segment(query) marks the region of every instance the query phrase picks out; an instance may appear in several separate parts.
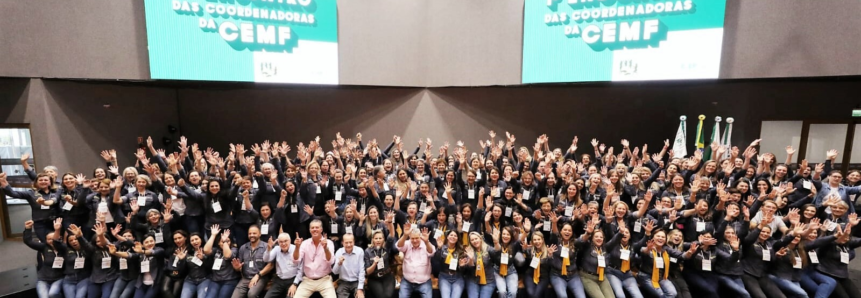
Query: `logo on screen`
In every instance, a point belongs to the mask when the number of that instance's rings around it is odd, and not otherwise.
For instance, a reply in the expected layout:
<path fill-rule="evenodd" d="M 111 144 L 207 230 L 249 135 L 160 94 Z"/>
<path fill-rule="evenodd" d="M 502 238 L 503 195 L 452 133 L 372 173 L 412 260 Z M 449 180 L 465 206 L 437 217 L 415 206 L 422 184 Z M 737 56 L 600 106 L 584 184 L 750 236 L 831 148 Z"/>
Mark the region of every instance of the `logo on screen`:
<path fill-rule="evenodd" d="M 260 64 L 260 70 L 261 74 L 267 77 L 271 77 L 277 75 L 277 68 L 273 63 L 269 62 L 264 62 Z"/>
<path fill-rule="evenodd" d="M 638 64 L 632 60 L 624 60 L 620 62 L 619 69 L 620 73 L 624 75 L 632 75 L 637 73 Z"/>

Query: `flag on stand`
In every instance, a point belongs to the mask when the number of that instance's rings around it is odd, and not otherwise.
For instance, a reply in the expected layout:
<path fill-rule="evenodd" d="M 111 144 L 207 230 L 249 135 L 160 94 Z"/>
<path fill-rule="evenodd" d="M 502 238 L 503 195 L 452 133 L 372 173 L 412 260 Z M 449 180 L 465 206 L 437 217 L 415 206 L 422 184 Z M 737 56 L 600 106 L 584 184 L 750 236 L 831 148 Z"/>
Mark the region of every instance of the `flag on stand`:
<path fill-rule="evenodd" d="M 671 158 L 683 158 L 687 155 L 686 144 L 686 116 L 680 116 L 680 125 L 677 131 L 672 148 L 674 157 L 673 155 Z"/>
<path fill-rule="evenodd" d="M 712 152 L 711 144 L 714 143 L 721 144 L 719 124 L 721 120 L 720 116 L 715 117 L 715 124 L 713 128 L 710 140 L 708 144 L 705 144 L 705 147 L 703 157 L 704 162 L 712 158 L 712 154 L 716 154 L 716 152 Z"/>

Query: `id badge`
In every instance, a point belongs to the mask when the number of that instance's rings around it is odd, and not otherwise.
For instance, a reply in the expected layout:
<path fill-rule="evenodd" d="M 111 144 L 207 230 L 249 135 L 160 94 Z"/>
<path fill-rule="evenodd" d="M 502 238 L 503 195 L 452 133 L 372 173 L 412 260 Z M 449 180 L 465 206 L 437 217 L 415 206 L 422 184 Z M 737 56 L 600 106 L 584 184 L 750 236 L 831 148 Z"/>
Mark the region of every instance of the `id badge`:
<path fill-rule="evenodd" d="M 332 223 L 331 225 L 330 232 L 333 234 L 337 234 L 339 231 L 339 227 L 337 223 Z"/>
<path fill-rule="evenodd" d="M 81 257 L 75 259 L 74 269 L 80 269 L 84 268 L 85 264 L 85 258 Z"/>
<path fill-rule="evenodd" d="M 201 266 L 203 264 L 202 260 L 201 260 L 195 256 L 194 258 L 193 256 L 192 263 L 198 266 Z"/>
<path fill-rule="evenodd" d="M 443 234 L 442 230 L 438 229 L 436 229 L 434 233 L 434 239 L 439 239 Z"/>
<path fill-rule="evenodd" d="M 705 259 L 702 262 L 702 270 L 705 271 L 712 271 L 711 260 Z"/>
<path fill-rule="evenodd" d="M 551 231 L 552 225 L 551 227 L 551 222 L 549 220 L 545 220 L 543 226 L 543 230 L 546 231 Z"/>
<path fill-rule="evenodd" d="M 150 270 L 150 261 L 142 261 L 141 264 L 141 273 L 148 273 Z"/>
<path fill-rule="evenodd" d="M 212 205 L 213 211 L 216 213 L 218 213 L 222 211 L 222 208 L 220 202 L 214 202 Z"/>
<path fill-rule="evenodd" d="M 502 255 L 501 253 L 500 262 L 501 264 L 505 264 L 505 265 L 509 264 L 509 255 L 507 253 L 503 253 Z"/>
<path fill-rule="evenodd" d="M 468 192 L 468 199 L 475 199 L 475 190 L 473 189 L 469 189 Z"/>
<path fill-rule="evenodd" d="M 840 256 L 841 262 L 841 263 L 848 264 L 849 262 L 849 253 L 847 252 L 841 252 Z"/>
<path fill-rule="evenodd" d="M 348 234 L 353 234 L 352 226 L 345 226 L 345 231 L 346 229 L 345 233 Z"/>
<path fill-rule="evenodd" d="M 565 216 L 569 217 L 573 216 L 573 211 L 574 207 L 572 206 L 566 206 L 564 212 Z"/>
<path fill-rule="evenodd" d="M 120 258 L 119 261 L 119 266 L 120 270 L 127 270 L 128 268 L 128 260 L 125 258 Z"/>
<path fill-rule="evenodd" d="M 506 207 L 505 210 L 505 216 L 507 217 L 511 217 L 513 211 L 511 207 Z"/>
<path fill-rule="evenodd" d="M 636 221 L 633 228 L 634 232 L 639 233 L 641 232 L 642 228 L 642 223 L 640 221 Z"/>
<path fill-rule="evenodd" d="M 462 232 L 468 232 L 470 231 L 471 223 L 469 222 L 463 222 L 462 227 Z"/>
<path fill-rule="evenodd" d="M 762 260 L 765 261 L 771 261 L 771 257 L 770 250 L 765 248 L 763 248 L 762 251 Z"/>
<path fill-rule="evenodd" d="M 624 249 L 620 250 L 620 259 L 623 260 L 630 260 L 630 250 L 629 250 Z M 661 263 L 663 263 L 662 261 Z M 657 262 L 657 259 L 656 260 Z"/>
<path fill-rule="evenodd" d="M 809 259 L 812 264 L 818 264 L 819 262 L 817 254 L 815 251 L 808 251 L 808 253 Z"/>
<path fill-rule="evenodd" d="M 56 269 L 60 269 L 63 267 L 64 259 L 63 257 L 57 256 L 56 256 L 53 263 L 52 268 Z"/>
<path fill-rule="evenodd" d="M 523 200 L 529 200 L 531 192 L 527 190 L 523 190 L 523 194 L 522 196 Z"/>
<path fill-rule="evenodd" d="M 452 271 L 458 270 L 457 269 L 459 260 L 457 259 L 455 255 L 452 255 L 451 260 L 449 263 L 448 269 Z"/>
<path fill-rule="evenodd" d="M 795 264 L 793 266 L 794 269 L 802 269 L 802 259 L 799 257 L 795 257 Z"/>
<path fill-rule="evenodd" d="M 156 244 L 159 244 L 164 242 L 164 240 L 163 233 L 161 232 L 157 233 L 155 233 L 155 240 Z"/>
<path fill-rule="evenodd" d="M 597 257 L 598 263 L 598 267 L 604 268 L 605 266 L 606 268 L 605 257 L 602 255 L 598 255 Z"/>
<path fill-rule="evenodd" d="M 378 269 L 376 270 L 381 270 L 385 268 L 384 261 L 381 259 L 377 264 L 376 268 Z"/>
<path fill-rule="evenodd" d="M 109 257 L 105 258 L 102 258 L 101 265 L 101 269 L 109 269 L 111 266 L 111 258 Z"/>
<path fill-rule="evenodd" d="M 337 201 L 341 201 L 342 199 L 342 192 L 340 191 L 336 191 L 335 194 L 335 200 Z"/>
<path fill-rule="evenodd" d="M 569 255 L 569 248 L 565 246 L 562 246 L 560 252 L 562 258 L 568 257 Z"/>
<path fill-rule="evenodd" d="M 537 268 L 540 263 L 540 259 L 536 257 L 533 257 L 531 262 L 530 265 L 531 268 Z"/>
<path fill-rule="evenodd" d="M 223 262 L 223 259 L 221 258 L 216 258 L 213 263 L 213 265 L 212 270 L 216 270 L 216 271 L 220 270 Z"/>
<path fill-rule="evenodd" d="M 71 211 L 73 207 L 74 206 L 70 203 L 68 202 L 64 202 L 66 203 L 64 204 L 62 209 L 66 211 Z"/>
<path fill-rule="evenodd" d="M 261 234 L 264 235 L 268 235 L 269 233 L 269 225 L 267 224 L 263 224 L 261 227 Z"/>
<path fill-rule="evenodd" d="M 697 232 L 701 232 L 705 230 L 706 226 L 706 223 L 702 221 L 698 221 L 696 224 L 696 230 Z"/>

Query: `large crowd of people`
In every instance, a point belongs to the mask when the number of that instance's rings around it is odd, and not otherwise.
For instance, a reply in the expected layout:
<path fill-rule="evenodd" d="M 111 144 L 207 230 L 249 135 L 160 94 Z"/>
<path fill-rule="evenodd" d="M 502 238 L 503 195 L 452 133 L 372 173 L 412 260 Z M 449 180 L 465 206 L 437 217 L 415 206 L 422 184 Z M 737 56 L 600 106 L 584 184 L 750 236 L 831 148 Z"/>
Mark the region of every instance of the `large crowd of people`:
<path fill-rule="evenodd" d="M 25 223 L 24 242 L 37 252 L 38 272 L 37 293 L 40 298 L 147 298 L 158 297 L 202 298 L 289 297 L 306 298 L 316 292 L 326 298 L 431 297 L 435 287 L 443 298 L 490 298 L 514 298 L 523 291 L 530 297 L 554 296 L 583 298 L 642 297 L 861 297 L 861 293 L 848 276 L 848 264 L 861 244 L 855 207 L 861 173 L 831 170 L 838 151 L 830 150 L 822 164 L 792 163 L 793 148 L 786 147 L 786 163 L 779 163 L 775 153 L 758 153 L 759 139 L 742 149 L 712 143 L 707 153 L 697 150 L 690 156 L 675 156 L 666 140 L 658 153 L 623 140 L 613 147 L 592 139 L 588 152 L 579 151 L 577 136 L 568 148 L 550 148 L 547 135 L 539 136 L 532 148 L 516 147 L 513 134 L 499 138 L 492 132 L 471 151 L 461 142 L 434 147 L 430 139 L 420 140 L 414 150 L 396 135 L 385 149 L 376 140 L 346 139 L 338 134 L 327 151 L 319 137 L 305 145 L 264 141 L 254 145 L 231 144 L 227 153 L 201 148 L 181 137 L 173 152 L 155 148 L 149 139 L 135 152 L 102 151 L 106 166 L 94 168 L 91 178 L 70 169 L 66 174 L 49 165 L 37 174 L 22 156 L 22 162 L 33 188 L 15 190 L 0 173 L 0 185 L 7 196 L 28 200 L 33 218 Z"/>

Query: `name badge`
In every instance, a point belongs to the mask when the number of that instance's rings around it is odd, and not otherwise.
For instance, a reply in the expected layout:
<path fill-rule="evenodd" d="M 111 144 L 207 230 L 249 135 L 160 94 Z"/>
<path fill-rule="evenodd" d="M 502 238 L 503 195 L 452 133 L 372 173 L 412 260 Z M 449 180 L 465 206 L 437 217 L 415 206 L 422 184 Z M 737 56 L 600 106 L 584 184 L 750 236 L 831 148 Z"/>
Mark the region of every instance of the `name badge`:
<path fill-rule="evenodd" d="M 384 262 L 381 258 L 378 263 L 377 261 L 377 267 L 376 265 L 377 270 L 381 270 L 385 268 Z"/>
<path fill-rule="evenodd" d="M 223 262 L 223 259 L 221 258 L 217 258 L 215 259 L 214 260 L 212 270 L 220 270 Z"/>
<path fill-rule="evenodd" d="M 847 252 L 841 252 L 840 256 L 841 262 L 841 263 L 848 264 L 849 262 L 849 253 Z"/>
<path fill-rule="evenodd" d="M 634 229 L 633 230 L 638 233 L 641 232 L 642 228 L 642 223 L 640 221 L 636 221 L 634 225 Z"/>
<path fill-rule="evenodd" d="M 511 207 L 505 207 L 505 216 L 507 217 L 511 217 L 512 213 L 512 211 L 513 211 Z"/>
<path fill-rule="evenodd" d="M 102 258 L 101 265 L 101 269 L 109 269 L 111 266 L 111 258 L 109 257 L 105 257 L 107 258 Z"/>
<path fill-rule="evenodd" d="M 794 269 L 802 269 L 802 259 L 799 257 L 795 257 L 795 264 L 793 266 Z"/>
<path fill-rule="evenodd" d="M 259 185 L 256 179 L 255 178 L 252 182 L 252 188 L 254 189 L 258 189 L 259 187 Z"/>
<path fill-rule="evenodd" d="M 137 201 L 138 205 L 138 206 L 142 207 L 146 205 L 146 197 L 138 197 Z"/>
<path fill-rule="evenodd" d="M 125 258 L 120 258 L 119 260 L 119 264 L 120 270 L 127 270 L 128 268 L 128 260 Z"/>
<path fill-rule="evenodd" d="M 98 204 L 98 212 L 103 213 L 107 213 L 109 210 L 106 202 L 102 202 Z"/>
<path fill-rule="evenodd" d="M 493 197 L 500 197 L 500 194 L 499 187 L 494 187 L 491 189 L 491 193 Z"/>
<path fill-rule="evenodd" d="M 771 257 L 770 250 L 766 248 L 763 248 L 762 251 L 762 260 L 765 261 L 771 261 Z"/>
<path fill-rule="evenodd" d="M 706 223 L 702 221 L 700 221 L 696 223 L 696 230 L 697 232 L 701 232 L 705 230 L 706 226 Z"/>
<path fill-rule="evenodd" d="M 530 191 L 526 190 L 523 190 L 523 192 L 522 199 L 525 200 L 529 200 L 530 196 Z"/>
<path fill-rule="evenodd" d="M 502 255 L 501 253 L 500 263 L 505 265 L 509 264 L 509 255 L 507 253 L 503 253 Z"/>
<path fill-rule="evenodd" d="M 678 262 L 677 258 L 675 258 L 671 257 L 670 260 L 671 263 L 676 263 Z"/>
<path fill-rule="evenodd" d="M 346 234 L 353 234 L 352 226 L 345 226 Z"/>
<path fill-rule="evenodd" d="M 560 253 L 563 259 L 564 258 L 569 257 L 569 248 L 565 246 L 562 246 L 561 249 Z"/>
<path fill-rule="evenodd" d="M 336 191 L 335 194 L 335 200 L 337 201 L 341 201 L 342 199 L 342 192 L 340 191 Z"/>
<path fill-rule="evenodd" d="M 298 206 L 296 204 L 292 204 L 294 205 L 291 205 L 291 212 L 294 213 L 298 213 Z"/>
<path fill-rule="evenodd" d="M 453 271 L 457 270 L 458 265 L 458 261 L 459 261 L 456 257 L 456 255 L 452 255 L 451 259 L 449 263 L 448 269 Z"/>
<path fill-rule="evenodd" d="M 52 268 L 56 269 L 60 269 L 63 267 L 64 259 L 63 257 L 57 256 L 56 256 L 53 263 Z"/>
<path fill-rule="evenodd" d="M 248 267 L 251 269 L 255 268 L 255 264 L 254 260 L 252 260 L 248 262 Z"/>
<path fill-rule="evenodd" d="M 537 268 L 540 263 L 540 259 L 536 257 L 533 257 L 531 262 L 530 265 L 531 268 Z"/>
<path fill-rule="evenodd" d="M 657 269 L 664 269 L 665 265 L 663 259 L 659 254 L 658 257 L 654 259 L 655 264 Z"/>
<path fill-rule="evenodd" d="M 806 180 L 802 182 L 803 188 L 808 189 L 808 190 L 811 189 L 812 185 L 813 184 L 809 181 L 806 181 Z"/>
<path fill-rule="evenodd" d="M 40 207 L 42 210 L 46 210 L 50 209 L 50 206 L 44 205 L 40 205 Z"/>
<path fill-rule="evenodd" d="M 712 271 L 711 262 L 711 260 L 707 259 L 703 259 L 702 262 L 702 270 L 705 271 Z"/>
<path fill-rule="evenodd" d="M 468 192 L 468 199 L 475 199 L 475 190 L 473 189 L 469 189 Z"/>
<path fill-rule="evenodd" d="M 383 183 L 384 191 L 389 191 L 390 189 L 388 183 Z"/>
<path fill-rule="evenodd" d="M 314 187 L 316 188 L 316 194 L 321 194 L 321 188 L 323 187 L 319 186 Z"/>
<path fill-rule="evenodd" d="M 62 209 L 66 211 L 71 211 L 73 207 L 74 206 L 70 203 L 68 202 L 64 202 L 66 203 L 64 204 Z"/>
<path fill-rule="evenodd" d="M 443 233 L 442 230 L 438 229 L 436 229 L 434 233 L 434 238 L 437 239 L 441 237 L 442 237 Z"/>
<path fill-rule="evenodd" d="M 469 222 L 463 222 L 462 227 L 462 232 L 468 232 L 470 231 L 471 223 Z"/>
<path fill-rule="evenodd" d="M 809 259 L 812 264 L 818 264 L 819 262 L 817 254 L 815 251 L 808 251 L 808 253 Z"/>
<path fill-rule="evenodd" d="M 155 240 L 156 244 L 159 244 L 164 242 L 164 240 L 163 233 L 161 232 L 157 232 L 159 233 L 155 233 Z"/>
<path fill-rule="evenodd" d="M 212 206 L 214 213 L 218 213 L 222 211 L 222 208 L 220 202 L 217 202 L 217 201 L 213 203 Z"/>
<path fill-rule="evenodd" d="M 625 260 L 630 260 L 630 250 L 625 249 L 621 249 L 623 250 L 620 250 L 620 259 Z"/>
<path fill-rule="evenodd" d="M 332 223 L 330 229 L 331 229 L 331 233 L 336 234 L 339 232 L 339 228 L 337 223 Z"/>
<path fill-rule="evenodd" d="M 476 180 L 480 180 L 482 177 L 481 173 L 480 171 L 476 171 Z"/>
<path fill-rule="evenodd" d="M 81 257 L 79 257 L 75 259 L 74 269 L 80 269 L 84 268 L 85 264 L 85 258 Z"/>
<path fill-rule="evenodd" d="M 141 273 L 146 273 L 150 272 L 150 261 L 142 261 L 141 264 Z"/>
<path fill-rule="evenodd" d="M 598 267 L 604 268 L 605 266 L 606 268 L 605 257 L 602 255 L 598 255 L 597 257 L 598 263 Z"/>
<path fill-rule="evenodd" d="M 572 206 L 566 206 L 564 212 L 565 216 L 569 217 L 573 216 L 573 211 L 574 207 Z"/>
<path fill-rule="evenodd" d="M 420 205 L 419 210 L 420 211 L 424 212 L 427 208 L 427 204 L 424 200 Z"/>
<path fill-rule="evenodd" d="M 201 260 L 195 256 L 194 258 L 193 256 L 192 263 L 198 266 L 201 266 L 203 264 L 202 260 Z"/>
<path fill-rule="evenodd" d="M 543 230 L 546 231 L 551 231 L 552 225 L 551 227 L 551 222 L 549 220 L 545 220 L 543 226 Z"/>
<path fill-rule="evenodd" d="M 265 224 L 261 225 L 261 234 L 264 235 L 268 235 L 269 233 L 269 226 L 268 224 Z"/>

